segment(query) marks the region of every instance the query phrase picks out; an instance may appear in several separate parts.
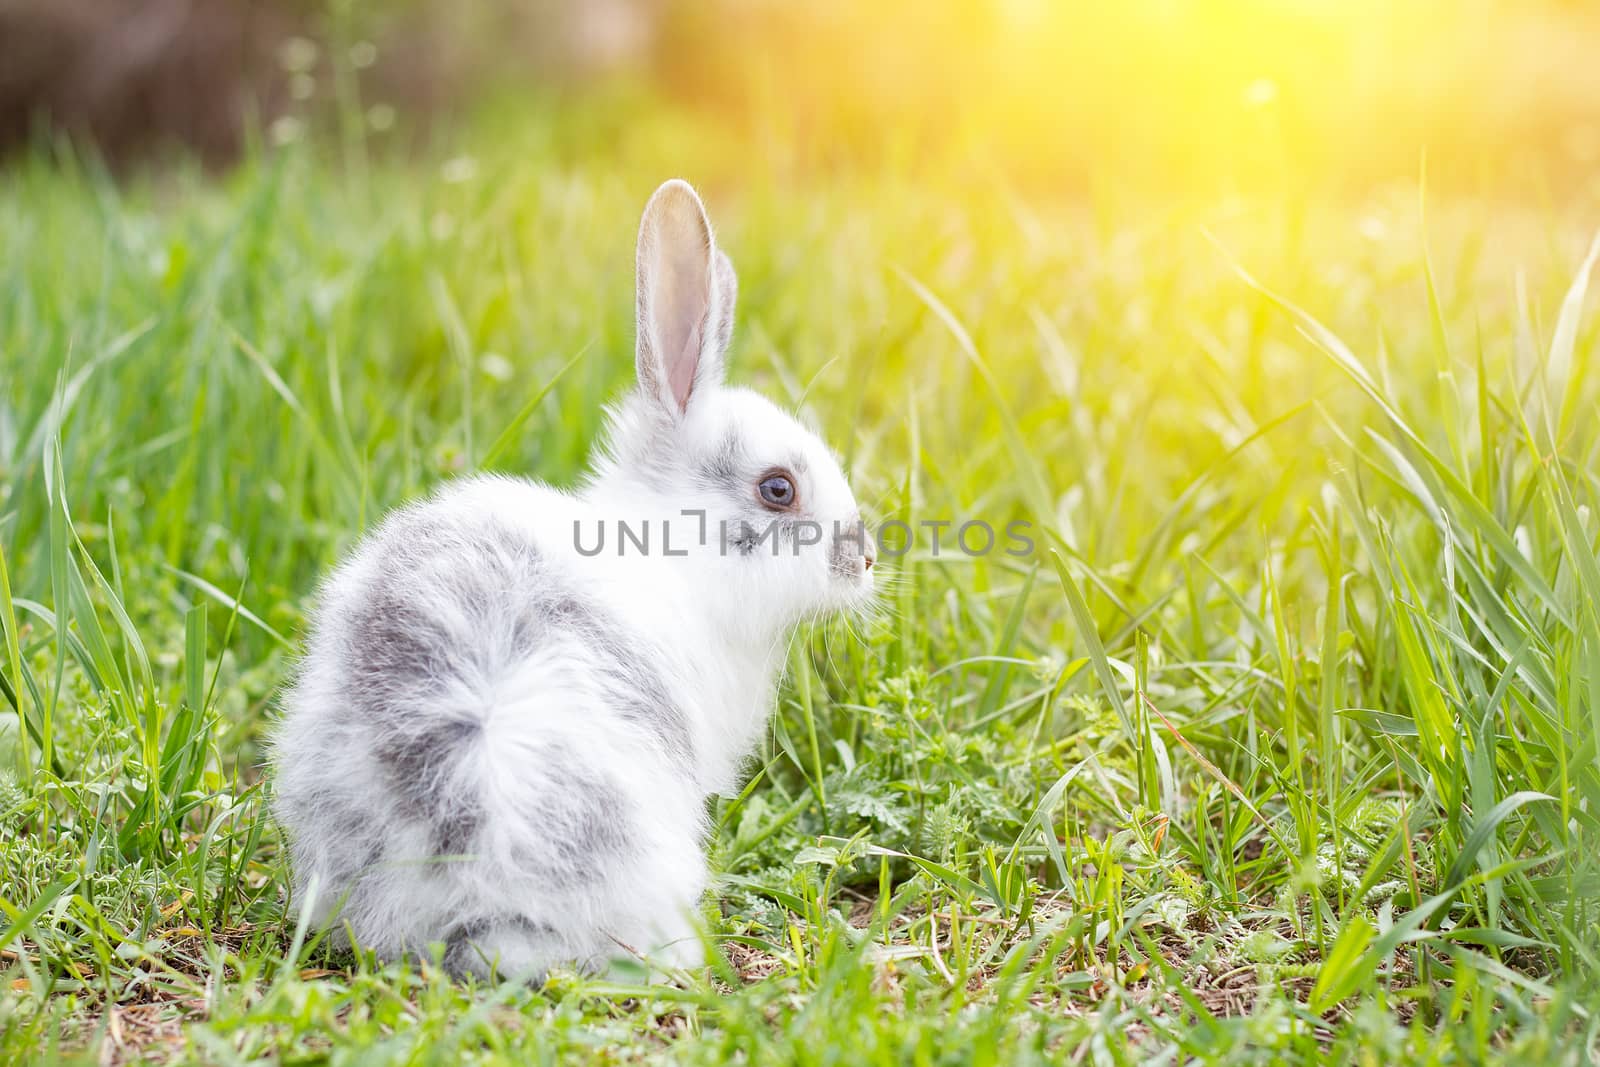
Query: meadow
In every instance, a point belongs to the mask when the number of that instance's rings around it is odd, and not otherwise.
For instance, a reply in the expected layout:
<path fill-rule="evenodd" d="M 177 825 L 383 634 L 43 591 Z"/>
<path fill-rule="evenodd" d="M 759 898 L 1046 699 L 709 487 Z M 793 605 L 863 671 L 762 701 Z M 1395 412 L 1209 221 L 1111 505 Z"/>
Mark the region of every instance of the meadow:
<path fill-rule="evenodd" d="M 369 152 L 360 138 L 262 148 L 223 175 L 185 164 L 114 180 L 87 153 L 44 145 L 0 174 L 0 1063 L 345 1063 L 1458 1063 L 1583 1064 L 1600 1053 L 1600 449 L 1591 212 L 1395 181 L 1357 193 L 1148 198 L 1110 186 L 1070 197 L 968 161 L 811 170 L 748 156 L 710 130 L 632 105 L 582 115 L 541 108 L 418 155 Z M 318 578 L 387 508 L 476 469 L 578 478 L 607 400 L 631 382 L 633 233 L 645 195 L 673 173 L 698 183 L 743 282 L 729 375 L 804 413 L 840 451 L 871 519 L 1032 522 L 1034 553 L 972 557 L 928 542 L 885 563 L 881 606 L 869 624 L 827 623 L 796 638 L 771 733 L 743 794 L 715 801 L 705 933 L 716 963 L 704 978 L 647 988 L 559 973 L 544 987 L 455 984 L 432 962 L 387 964 L 330 951 L 291 899 L 262 744 Z"/>

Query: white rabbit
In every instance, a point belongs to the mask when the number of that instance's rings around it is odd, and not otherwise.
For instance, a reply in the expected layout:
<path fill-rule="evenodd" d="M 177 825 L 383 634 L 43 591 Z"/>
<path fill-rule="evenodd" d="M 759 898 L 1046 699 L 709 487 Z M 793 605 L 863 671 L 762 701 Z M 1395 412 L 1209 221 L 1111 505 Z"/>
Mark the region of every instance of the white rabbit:
<path fill-rule="evenodd" d="M 276 810 L 291 843 L 297 897 L 315 921 L 388 959 L 441 943 L 451 972 L 537 978 L 556 963 L 597 969 L 631 953 L 672 968 L 703 963 L 694 917 L 705 883 L 706 798 L 733 788 L 769 717 L 790 631 L 803 621 L 834 610 L 863 608 L 871 597 L 873 548 L 838 462 L 821 440 L 759 394 L 722 384 L 737 286 L 694 189 L 677 179 L 661 185 L 644 210 L 637 252 L 637 385 L 614 407 L 590 477 L 572 493 L 509 477 L 469 477 L 387 517 L 324 584 L 302 663 L 274 737 Z"/>

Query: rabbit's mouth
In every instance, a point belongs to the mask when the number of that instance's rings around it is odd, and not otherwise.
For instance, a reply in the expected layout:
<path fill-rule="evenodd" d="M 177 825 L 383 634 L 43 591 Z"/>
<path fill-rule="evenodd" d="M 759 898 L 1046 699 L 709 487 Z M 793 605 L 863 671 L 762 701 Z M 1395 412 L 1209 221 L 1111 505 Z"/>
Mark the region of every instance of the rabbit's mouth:
<path fill-rule="evenodd" d="M 846 579 L 841 582 L 836 610 L 845 615 L 863 619 L 871 617 L 878 603 L 876 584 L 872 568 L 867 566 L 864 558 L 858 561 L 858 573 L 853 579 Z"/>
<path fill-rule="evenodd" d="M 855 585 L 864 586 L 870 590 L 872 582 L 872 570 L 878 558 L 875 541 L 862 520 L 858 517 L 835 530 L 829 553 L 829 571 L 833 577 Z"/>

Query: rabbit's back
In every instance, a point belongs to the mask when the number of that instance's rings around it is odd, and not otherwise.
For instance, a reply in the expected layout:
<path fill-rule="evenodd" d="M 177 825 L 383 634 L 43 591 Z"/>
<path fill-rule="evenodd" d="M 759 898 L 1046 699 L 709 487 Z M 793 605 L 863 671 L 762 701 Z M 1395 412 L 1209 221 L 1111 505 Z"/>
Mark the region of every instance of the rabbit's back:
<path fill-rule="evenodd" d="M 529 508 L 560 505 L 558 493 L 497 479 L 473 482 L 388 518 L 329 582 L 277 741 L 279 811 L 293 841 L 297 885 L 304 895 L 316 882 L 320 917 L 338 911 L 366 945 L 411 950 L 496 921 L 567 931 L 617 922 L 609 913 L 627 905 L 629 879 L 658 841 L 680 841 L 691 857 L 699 818 L 694 798 L 681 788 L 690 767 L 689 727 L 671 679 L 618 618 L 572 578 L 559 556 L 542 547 Z M 594 945 L 568 944 L 572 957 L 600 951 Z"/>

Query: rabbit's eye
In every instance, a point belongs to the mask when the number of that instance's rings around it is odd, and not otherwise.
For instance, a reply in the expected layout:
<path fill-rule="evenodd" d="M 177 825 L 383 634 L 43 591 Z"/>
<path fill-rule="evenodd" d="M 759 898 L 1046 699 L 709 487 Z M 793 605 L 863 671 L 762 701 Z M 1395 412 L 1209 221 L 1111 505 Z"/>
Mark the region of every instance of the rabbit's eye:
<path fill-rule="evenodd" d="M 762 500 L 767 506 L 777 509 L 787 509 L 793 507 L 796 499 L 796 491 L 791 477 L 786 472 L 771 472 L 758 483 L 758 490 Z"/>

